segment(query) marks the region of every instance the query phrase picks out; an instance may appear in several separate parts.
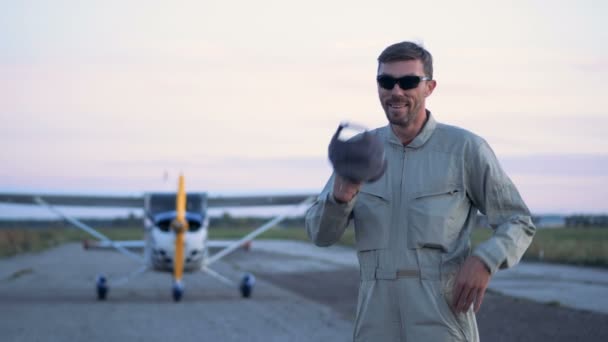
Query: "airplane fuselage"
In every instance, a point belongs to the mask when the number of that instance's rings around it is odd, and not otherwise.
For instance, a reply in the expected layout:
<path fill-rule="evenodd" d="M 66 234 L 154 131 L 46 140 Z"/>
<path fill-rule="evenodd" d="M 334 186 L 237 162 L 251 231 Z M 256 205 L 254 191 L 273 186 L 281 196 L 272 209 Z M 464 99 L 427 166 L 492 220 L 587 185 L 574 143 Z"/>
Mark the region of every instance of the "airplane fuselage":
<path fill-rule="evenodd" d="M 175 244 L 176 234 L 174 230 L 168 230 L 150 221 L 145 222 L 147 235 L 146 240 L 147 248 L 149 248 L 148 257 L 150 263 L 155 270 L 169 272 L 173 271 L 175 251 Z M 200 270 L 207 255 L 207 243 L 208 231 L 207 222 L 203 222 L 201 227 L 193 231 L 187 231 L 184 235 L 184 271 L 195 271 Z"/>

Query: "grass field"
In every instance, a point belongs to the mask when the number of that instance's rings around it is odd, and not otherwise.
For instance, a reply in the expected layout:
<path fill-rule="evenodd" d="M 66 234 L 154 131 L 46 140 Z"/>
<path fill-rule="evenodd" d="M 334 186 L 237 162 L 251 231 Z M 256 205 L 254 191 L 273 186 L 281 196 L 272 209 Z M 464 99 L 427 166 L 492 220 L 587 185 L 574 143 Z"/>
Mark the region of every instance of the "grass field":
<path fill-rule="evenodd" d="M 525 260 L 543 261 L 548 262 L 594 266 L 608 267 L 608 228 L 555 228 L 538 230 L 532 244 L 524 256 Z M 73 228 L 35 229 L 14 229 L 0 230 L 0 258 L 24 252 L 35 252 L 70 241 L 78 241 L 91 238 L 84 233 Z M 143 231 L 141 227 L 126 227 L 99 228 L 100 232 L 114 240 L 136 240 L 143 238 Z M 260 236 L 261 239 L 288 239 L 304 241 L 309 241 L 304 229 L 289 229 L 273 229 Z M 239 239 L 252 230 L 250 229 L 238 228 L 210 229 L 209 234 L 211 239 Z M 479 229 L 474 232 L 472 239 L 473 246 L 490 237 L 492 232 L 488 229 Z M 354 233 L 353 229 L 348 229 L 339 243 L 351 247 L 354 242 Z"/>
<path fill-rule="evenodd" d="M 93 239 L 91 236 L 75 228 L 28 229 L 9 228 L 0 230 L 0 257 L 4 257 L 26 252 L 36 252 L 67 242 L 81 241 L 87 239 Z M 122 228 L 100 228 L 99 231 L 110 238 L 118 240 L 131 240 L 142 239 L 143 235 L 143 231 L 141 227 L 136 228 L 132 227 L 126 227 Z"/>

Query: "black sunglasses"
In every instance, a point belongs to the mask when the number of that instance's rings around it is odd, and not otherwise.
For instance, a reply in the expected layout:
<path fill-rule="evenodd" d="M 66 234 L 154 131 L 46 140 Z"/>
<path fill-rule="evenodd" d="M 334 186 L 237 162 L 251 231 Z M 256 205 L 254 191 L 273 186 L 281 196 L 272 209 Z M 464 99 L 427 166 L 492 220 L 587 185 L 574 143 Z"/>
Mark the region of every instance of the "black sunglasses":
<path fill-rule="evenodd" d="M 403 90 L 407 90 L 417 88 L 421 81 L 430 80 L 430 78 L 423 76 L 408 75 L 399 78 L 395 78 L 389 75 L 382 74 L 377 76 L 376 80 L 381 87 L 387 90 L 391 90 L 394 88 L 395 84 L 399 84 L 399 87 Z"/>

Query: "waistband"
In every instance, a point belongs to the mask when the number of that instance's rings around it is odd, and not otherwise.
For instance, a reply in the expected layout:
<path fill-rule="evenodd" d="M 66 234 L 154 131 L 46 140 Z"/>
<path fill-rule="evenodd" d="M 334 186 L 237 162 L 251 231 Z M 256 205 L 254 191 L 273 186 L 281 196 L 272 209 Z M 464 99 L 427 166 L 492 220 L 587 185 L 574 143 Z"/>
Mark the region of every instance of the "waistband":
<path fill-rule="evenodd" d="M 394 280 L 404 278 L 418 278 L 428 280 L 440 280 L 442 274 L 447 275 L 457 271 L 458 267 L 449 267 L 445 267 L 414 269 L 393 269 L 377 267 L 368 269 L 364 267 L 361 268 L 360 273 L 362 280 Z"/>

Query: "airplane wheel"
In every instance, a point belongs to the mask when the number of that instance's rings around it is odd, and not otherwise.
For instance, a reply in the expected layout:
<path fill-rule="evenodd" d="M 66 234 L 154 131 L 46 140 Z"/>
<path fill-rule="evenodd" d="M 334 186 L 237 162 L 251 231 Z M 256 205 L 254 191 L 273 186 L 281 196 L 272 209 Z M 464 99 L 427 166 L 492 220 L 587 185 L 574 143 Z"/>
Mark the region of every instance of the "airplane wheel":
<path fill-rule="evenodd" d="M 183 286 L 182 286 L 179 284 L 175 284 L 173 287 L 172 292 L 173 298 L 175 302 L 179 302 L 181 299 L 183 295 L 184 289 L 183 291 Z"/>
<path fill-rule="evenodd" d="M 98 300 L 102 301 L 106 299 L 109 288 L 108 287 L 106 278 L 102 275 L 100 275 L 97 279 L 96 284 L 97 296 Z"/>
<path fill-rule="evenodd" d="M 241 281 L 240 287 L 240 291 L 243 298 L 250 298 L 255 284 L 255 277 L 251 274 L 250 273 L 246 273 L 243 277 Z"/>

